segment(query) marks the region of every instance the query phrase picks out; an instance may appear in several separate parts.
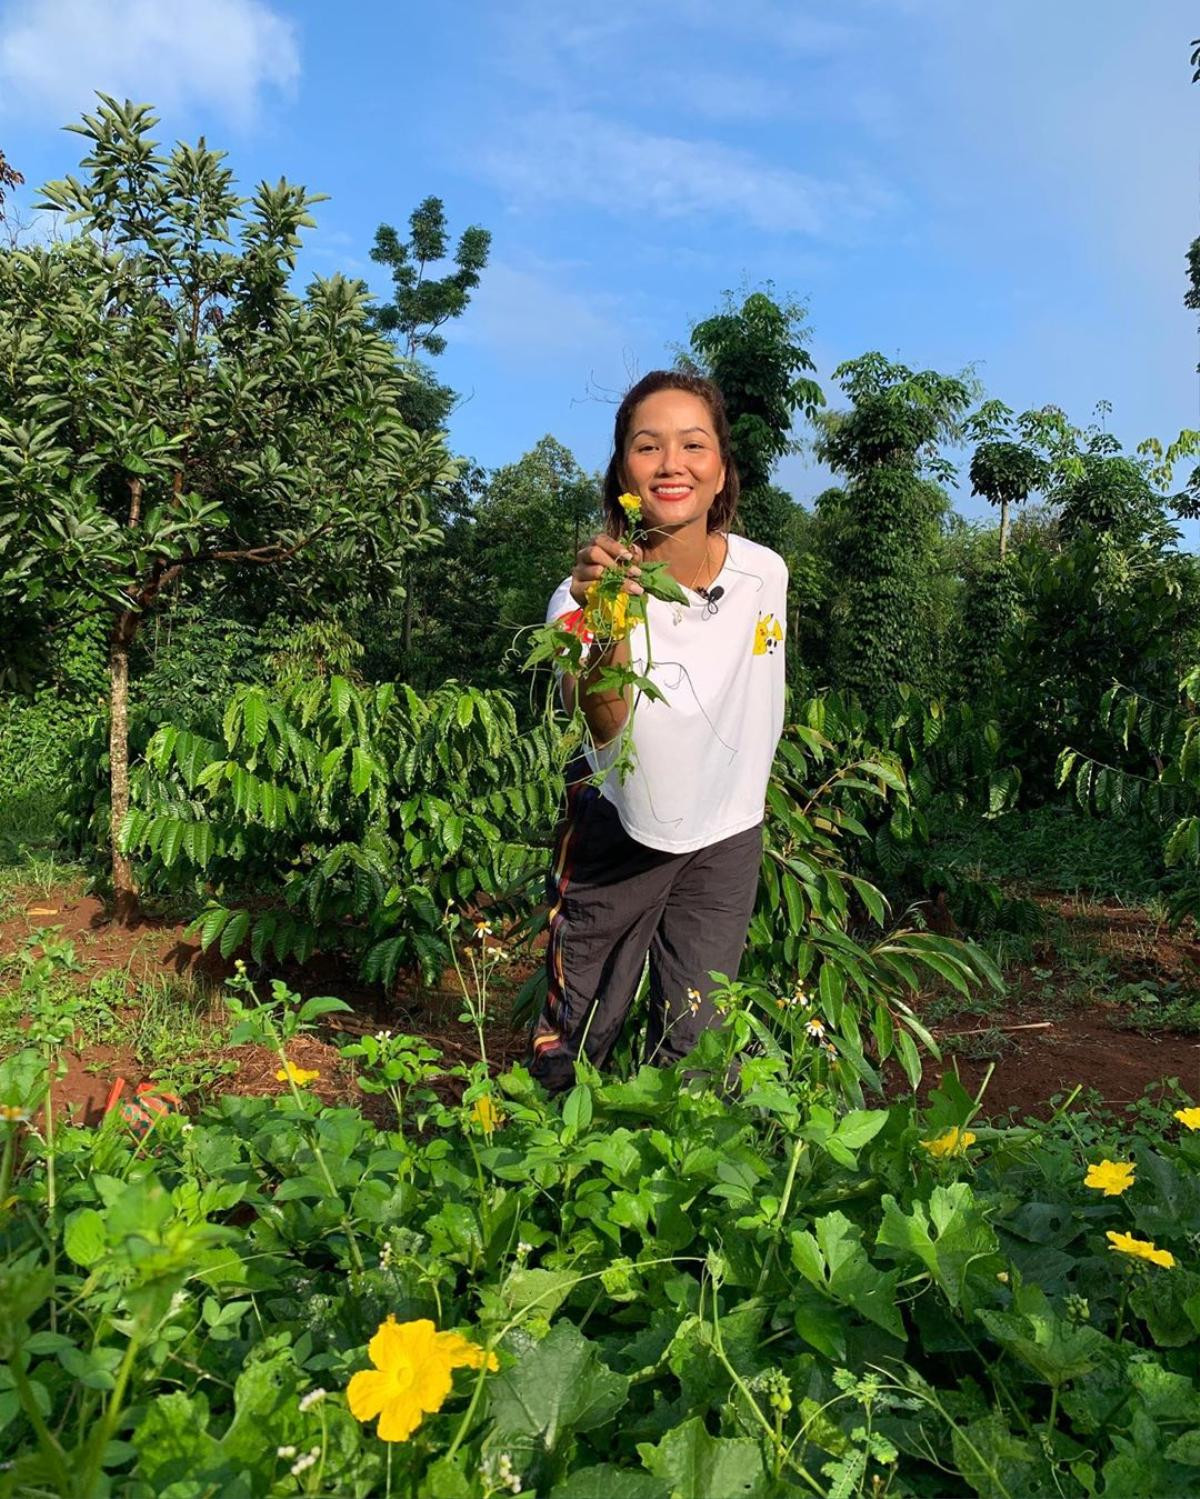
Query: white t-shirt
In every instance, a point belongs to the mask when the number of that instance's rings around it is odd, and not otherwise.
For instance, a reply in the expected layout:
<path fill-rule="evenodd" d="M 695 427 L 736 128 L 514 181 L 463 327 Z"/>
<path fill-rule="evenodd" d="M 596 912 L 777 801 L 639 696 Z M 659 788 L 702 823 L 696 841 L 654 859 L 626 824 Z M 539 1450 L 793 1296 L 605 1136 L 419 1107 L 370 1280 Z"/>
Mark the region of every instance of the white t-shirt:
<path fill-rule="evenodd" d="M 613 804 L 628 835 L 647 847 L 673 853 L 691 852 L 748 829 L 763 819 L 766 789 L 784 718 L 784 637 L 788 570 L 780 555 L 741 536 L 729 534 L 725 563 L 707 590 L 723 589 L 714 609 L 690 589 L 688 607 L 647 597 L 653 666 L 648 674 L 663 694 L 663 702 L 639 699 L 633 725 L 634 768 L 622 784 L 616 771 L 604 780 L 601 793 Z M 547 621 L 578 613 L 567 579 L 556 589 L 547 611 Z M 645 672 L 647 639 L 640 624 L 629 637 L 634 667 Z M 617 744 L 598 750 L 588 745 L 586 757 L 594 770 L 606 771 L 617 755 Z"/>

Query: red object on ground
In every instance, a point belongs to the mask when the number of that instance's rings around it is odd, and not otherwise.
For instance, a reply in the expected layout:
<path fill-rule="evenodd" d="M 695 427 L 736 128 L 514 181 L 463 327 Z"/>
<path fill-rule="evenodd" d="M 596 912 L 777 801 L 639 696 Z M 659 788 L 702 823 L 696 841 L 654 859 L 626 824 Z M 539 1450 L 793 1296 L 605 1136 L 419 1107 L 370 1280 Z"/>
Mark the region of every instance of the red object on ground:
<path fill-rule="evenodd" d="M 182 1111 L 182 1103 L 177 1095 L 158 1088 L 154 1083 L 142 1082 L 128 1094 L 129 1085 L 126 1079 L 118 1077 L 114 1082 L 107 1097 L 104 1110 L 105 1118 L 116 1110 L 139 1138 L 145 1137 L 157 1122 L 158 1118 L 168 1113 Z"/>

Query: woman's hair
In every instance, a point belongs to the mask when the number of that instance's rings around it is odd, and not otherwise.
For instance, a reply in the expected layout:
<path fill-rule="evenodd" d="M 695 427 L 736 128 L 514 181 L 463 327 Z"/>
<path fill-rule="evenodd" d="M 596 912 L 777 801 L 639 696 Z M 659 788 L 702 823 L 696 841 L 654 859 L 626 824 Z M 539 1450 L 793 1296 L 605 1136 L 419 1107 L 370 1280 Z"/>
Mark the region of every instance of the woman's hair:
<path fill-rule="evenodd" d="M 740 494 L 740 481 L 731 448 L 729 421 L 721 391 L 712 380 L 677 370 L 657 370 L 647 374 L 626 393 L 616 413 L 614 433 L 614 450 L 605 475 L 602 498 L 607 528 L 611 535 L 620 536 L 627 523 L 617 499 L 624 490 L 622 471 L 631 422 L 637 407 L 647 397 L 663 390 L 679 390 L 702 399 L 709 408 L 722 462 L 725 468 L 725 481 L 707 515 L 708 532 L 729 530 L 734 519 Z"/>

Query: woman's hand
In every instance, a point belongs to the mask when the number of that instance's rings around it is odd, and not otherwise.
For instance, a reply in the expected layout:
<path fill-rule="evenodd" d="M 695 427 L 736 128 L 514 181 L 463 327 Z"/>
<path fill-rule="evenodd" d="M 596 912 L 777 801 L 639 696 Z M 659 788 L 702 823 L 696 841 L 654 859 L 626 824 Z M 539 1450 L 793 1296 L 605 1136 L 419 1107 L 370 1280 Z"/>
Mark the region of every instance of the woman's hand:
<path fill-rule="evenodd" d="M 579 549 L 571 576 L 570 591 L 575 601 L 582 606 L 586 604 L 588 591 L 592 583 L 601 578 L 609 568 L 620 562 L 633 562 L 623 585 L 624 592 L 639 594 L 645 592 L 636 579 L 639 573 L 636 564 L 641 560 L 642 552 L 640 547 L 612 537 L 605 533 L 599 533 Z"/>

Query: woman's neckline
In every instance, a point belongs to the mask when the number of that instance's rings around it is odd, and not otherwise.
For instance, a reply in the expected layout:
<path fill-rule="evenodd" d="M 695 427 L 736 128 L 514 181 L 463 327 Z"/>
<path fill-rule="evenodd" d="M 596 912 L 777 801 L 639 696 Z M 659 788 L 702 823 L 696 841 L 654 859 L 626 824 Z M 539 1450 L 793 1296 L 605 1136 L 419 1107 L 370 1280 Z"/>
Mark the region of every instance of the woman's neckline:
<path fill-rule="evenodd" d="M 684 591 L 701 599 L 705 599 L 706 594 L 710 593 L 724 572 L 729 560 L 730 542 L 730 533 L 714 532 L 709 534 L 720 536 L 725 544 L 720 567 L 706 585 L 703 593 L 698 589 L 683 585 Z"/>

